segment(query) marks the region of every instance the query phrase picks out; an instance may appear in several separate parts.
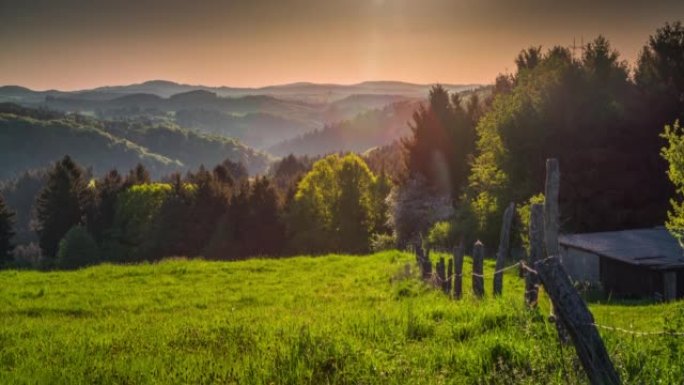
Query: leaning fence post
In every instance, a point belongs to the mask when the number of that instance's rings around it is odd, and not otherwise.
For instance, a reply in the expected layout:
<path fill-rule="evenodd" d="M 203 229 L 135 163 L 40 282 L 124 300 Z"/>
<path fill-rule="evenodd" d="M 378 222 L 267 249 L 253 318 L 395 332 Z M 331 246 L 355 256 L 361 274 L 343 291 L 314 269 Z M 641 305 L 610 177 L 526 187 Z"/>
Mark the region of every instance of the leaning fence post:
<path fill-rule="evenodd" d="M 530 208 L 529 237 L 529 254 L 527 262 L 529 267 L 533 267 L 535 262 L 542 259 L 544 245 L 543 244 L 543 205 L 539 204 L 532 204 Z M 536 274 L 528 270 L 525 270 L 525 299 L 526 305 L 530 308 L 537 308 L 538 288 L 539 280 Z"/>
<path fill-rule="evenodd" d="M 511 202 L 504 212 L 500 237 L 500 241 L 496 259 L 494 279 L 493 280 L 493 292 L 494 296 L 502 294 L 503 284 L 503 272 L 501 271 L 504 267 L 506 255 L 508 255 L 510 239 L 510 231 L 515 211 L 515 204 Z"/>
<path fill-rule="evenodd" d="M 560 263 L 557 255 L 553 255 L 548 258 L 536 262 L 534 266 L 552 303 L 558 318 L 557 323 L 561 322 L 565 327 L 571 338 L 582 365 L 591 383 L 595 385 L 612 384 L 619 384 L 620 380 L 607 352 L 600 336 L 595 326 L 593 317 L 583 300 L 572 284 L 565 270 Z"/>
<path fill-rule="evenodd" d="M 454 268 L 454 279 L 453 284 L 454 288 L 453 293 L 453 298 L 460 299 L 462 295 L 462 274 L 464 254 L 464 248 L 461 246 L 454 248 L 453 254 Z"/>
<path fill-rule="evenodd" d="M 476 297 L 484 297 L 484 282 L 483 269 L 484 247 L 482 243 L 479 240 L 475 242 L 473 249 L 472 264 L 472 280 L 473 292 Z"/>

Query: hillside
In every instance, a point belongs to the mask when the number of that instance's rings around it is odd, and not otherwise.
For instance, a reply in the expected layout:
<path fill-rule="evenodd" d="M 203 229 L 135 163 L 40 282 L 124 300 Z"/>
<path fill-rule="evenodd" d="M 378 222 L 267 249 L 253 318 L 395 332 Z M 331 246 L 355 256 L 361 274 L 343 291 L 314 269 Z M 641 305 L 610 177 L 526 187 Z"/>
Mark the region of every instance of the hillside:
<path fill-rule="evenodd" d="M 461 301 L 453 301 L 404 274 L 404 263 L 413 263 L 412 255 L 391 251 L 366 257 L 338 256 L 252 260 L 241 262 L 214 262 L 175 260 L 135 266 L 104 265 L 71 272 L 1 271 L 0 306 L 0 363 L 0 383 L 125 383 L 148 384 L 154 383 L 327 384 L 461 384 L 465 383 L 586 384 L 570 346 L 559 352 L 555 328 L 545 319 L 549 307 L 544 297 L 539 315 L 524 310 L 521 282 L 513 270 L 506 274 L 503 298 L 474 300 L 469 293 Z M 635 337 L 601 328 L 606 345 L 625 383 L 677 383 L 684 375 L 681 339 L 658 336 Z M 591 304 L 597 323 L 639 330 L 662 329 L 664 320 L 681 323 L 682 304 L 663 305 Z M 491 274 L 492 265 L 487 263 L 485 274 Z M 467 262 L 464 272 L 472 271 Z"/>
<path fill-rule="evenodd" d="M 154 124 L 147 122 L 111 122 L 75 115 L 68 115 L 47 111 L 24 108 L 11 104 L 1 104 L 0 109 L 0 165 L 0 179 L 11 178 L 28 169 L 45 167 L 67 154 L 86 167 L 92 167 L 95 174 L 101 174 L 114 167 L 125 171 L 140 163 L 144 164 L 153 175 L 159 176 L 175 171 L 182 171 L 197 167 L 201 164 L 214 165 L 227 158 L 244 163 L 252 173 L 262 172 L 267 168 L 268 158 L 263 154 L 255 151 L 233 140 L 191 132 L 172 125 Z"/>
<path fill-rule="evenodd" d="M 317 127 L 316 123 L 293 120 L 274 114 L 258 112 L 248 113 L 240 115 L 209 109 L 195 108 L 197 109 L 181 109 L 175 112 L 175 122 L 181 126 L 207 133 L 235 138 L 248 145 L 257 148 L 265 148 L 287 139 L 300 135 Z"/>
<path fill-rule="evenodd" d="M 271 153 L 278 156 L 284 156 L 291 153 L 301 155 L 317 155 L 341 151 L 363 152 L 373 147 L 386 145 L 410 132 L 409 123 L 413 113 L 419 105 L 419 101 L 401 101 L 389 105 L 381 109 L 377 109 L 361 113 L 351 119 L 328 125 L 321 129 L 313 131 L 275 145 L 267 150 Z"/>

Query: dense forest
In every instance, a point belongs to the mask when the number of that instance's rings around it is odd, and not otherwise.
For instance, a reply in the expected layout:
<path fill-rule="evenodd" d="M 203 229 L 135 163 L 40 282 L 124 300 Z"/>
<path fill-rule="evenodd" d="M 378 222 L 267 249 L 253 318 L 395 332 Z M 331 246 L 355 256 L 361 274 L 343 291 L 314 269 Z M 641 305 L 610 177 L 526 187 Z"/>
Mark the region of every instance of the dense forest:
<path fill-rule="evenodd" d="M 562 231 L 585 232 L 662 225 L 666 221 L 670 197 L 682 197 L 680 167 L 681 129 L 677 121 L 684 118 L 684 27 L 679 22 L 665 25 L 648 39 L 635 64 L 625 62 L 602 35 L 589 42 L 578 56 L 562 46 L 526 48 L 516 57 L 516 73 L 500 75 L 486 92 L 458 93 L 438 85 L 431 89 L 426 102 L 399 101 L 278 145 L 278 153 L 298 152 L 319 157 L 287 156 L 265 168 L 265 157 L 230 140 L 164 124 L 137 119 L 105 120 L 4 104 L 0 113 L 3 177 L 14 177 L 3 184 L 0 205 L 0 253 L 7 262 L 24 263 L 38 252 L 25 244 L 11 253 L 13 243 L 39 242 L 43 266 L 75 267 L 100 261 L 130 262 L 182 255 L 219 259 L 234 259 L 257 255 L 339 252 L 359 253 L 423 241 L 444 247 L 481 238 L 486 244 L 496 244 L 503 208 L 514 201 L 523 214 L 528 203 L 541 200 L 545 158 L 559 158 L 563 173 L 561 192 Z M 680 228 L 681 203 L 675 199 L 668 225 Z M 43 171 L 19 172 L 42 167 L 54 159 L 61 159 Z M 216 98 L 198 90 L 190 99 Z M 363 154 L 337 153 L 336 149 L 361 152 L 370 147 L 377 147 Z M 357 147 L 346 139 L 351 137 L 364 144 Z"/>

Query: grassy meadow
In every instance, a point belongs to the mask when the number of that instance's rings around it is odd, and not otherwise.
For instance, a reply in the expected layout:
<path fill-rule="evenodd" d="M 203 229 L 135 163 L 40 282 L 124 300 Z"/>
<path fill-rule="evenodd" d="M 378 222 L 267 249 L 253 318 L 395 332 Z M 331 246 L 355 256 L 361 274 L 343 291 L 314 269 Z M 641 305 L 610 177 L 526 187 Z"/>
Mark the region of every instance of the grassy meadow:
<path fill-rule="evenodd" d="M 548 301 L 542 296 L 539 312 L 526 311 L 523 305 L 523 284 L 514 268 L 506 273 L 503 297 L 491 298 L 491 278 L 486 282 L 487 298 L 478 301 L 470 296 L 470 279 L 464 280 L 465 298 L 455 302 L 418 280 L 412 254 L 391 251 L 365 256 L 330 256 L 221 262 L 175 259 L 152 264 L 120 266 L 105 264 L 73 272 L 0 271 L 0 384 L 453 384 L 586 383 L 572 346 L 559 347 L 554 326 L 547 321 Z M 684 377 L 684 337 L 662 336 L 635 336 L 609 330 L 600 331 L 625 384 L 681 384 Z M 590 304 L 597 323 L 645 331 L 669 329 L 684 331 L 684 304 L 619 303 Z M 491 273 L 494 265 L 488 260 L 485 271 Z M 411 263 L 411 275 L 404 272 L 406 263 Z M 463 272 L 471 272 L 468 258 Z"/>

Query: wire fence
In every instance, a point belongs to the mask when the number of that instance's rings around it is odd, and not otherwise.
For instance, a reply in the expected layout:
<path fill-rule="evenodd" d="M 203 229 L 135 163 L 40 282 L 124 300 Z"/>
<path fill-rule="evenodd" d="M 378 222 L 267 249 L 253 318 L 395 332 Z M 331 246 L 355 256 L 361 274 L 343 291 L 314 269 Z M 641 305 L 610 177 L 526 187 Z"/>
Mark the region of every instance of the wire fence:
<path fill-rule="evenodd" d="M 480 274 L 473 272 L 469 273 L 457 273 L 441 278 L 433 269 L 430 279 L 434 282 L 439 283 L 443 283 L 469 275 L 483 279 L 492 277 L 517 267 L 522 269 L 531 274 L 537 275 L 540 274 L 525 261 L 520 261 L 513 264 L 486 274 Z M 605 330 L 632 335 L 637 337 L 654 336 L 665 336 L 684 337 L 684 332 L 679 332 L 672 330 L 643 331 L 613 326 L 605 325 L 597 323 L 589 323 L 585 326 L 591 326 Z M 533 292 L 537 292 L 543 285 L 537 283 L 533 285 L 534 289 L 530 290 L 526 290 L 522 293 L 526 295 Z M 553 258 L 558 258 L 558 256 L 550 256 L 541 260 L 540 263 Z"/>

